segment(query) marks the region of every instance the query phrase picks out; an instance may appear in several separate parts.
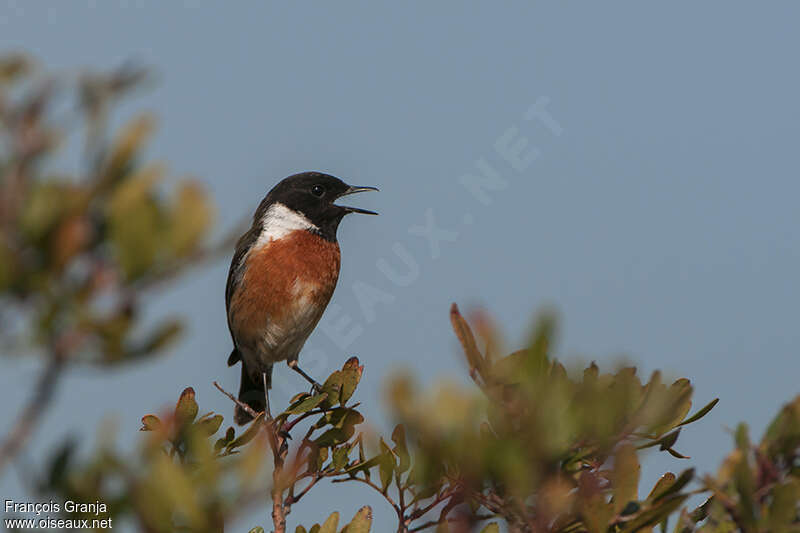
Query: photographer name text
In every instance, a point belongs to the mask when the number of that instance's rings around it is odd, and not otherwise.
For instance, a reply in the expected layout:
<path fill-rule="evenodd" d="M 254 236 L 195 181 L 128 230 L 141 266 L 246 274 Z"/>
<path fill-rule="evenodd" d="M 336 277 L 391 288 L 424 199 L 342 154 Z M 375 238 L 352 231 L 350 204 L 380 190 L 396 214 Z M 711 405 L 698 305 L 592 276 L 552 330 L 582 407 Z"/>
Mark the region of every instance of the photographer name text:
<path fill-rule="evenodd" d="M 42 528 L 47 529 L 57 528 L 62 529 L 109 529 L 113 527 L 111 518 L 106 517 L 107 513 L 107 505 L 99 500 L 94 502 L 79 502 L 68 500 L 62 503 L 51 500 L 47 502 L 26 502 L 11 500 L 4 500 L 4 513 L 36 515 L 32 518 L 17 517 L 4 519 L 4 523 L 7 528 L 22 529 Z M 53 516 L 63 512 L 85 516 L 89 514 L 89 518 L 66 518 Z"/>

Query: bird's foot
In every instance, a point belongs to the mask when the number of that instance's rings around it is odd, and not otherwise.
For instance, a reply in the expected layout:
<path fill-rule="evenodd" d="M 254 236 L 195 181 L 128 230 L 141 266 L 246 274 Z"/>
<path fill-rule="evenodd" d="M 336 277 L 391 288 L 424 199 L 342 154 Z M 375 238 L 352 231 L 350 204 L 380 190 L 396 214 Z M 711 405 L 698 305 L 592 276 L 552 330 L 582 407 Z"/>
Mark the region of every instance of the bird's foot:
<path fill-rule="evenodd" d="M 311 394 L 318 393 L 322 392 L 322 386 L 298 366 L 297 360 L 292 360 L 287 363 L 290 368 L 299 374 L 307 381 L 312 385 L 310 392 Z"/>

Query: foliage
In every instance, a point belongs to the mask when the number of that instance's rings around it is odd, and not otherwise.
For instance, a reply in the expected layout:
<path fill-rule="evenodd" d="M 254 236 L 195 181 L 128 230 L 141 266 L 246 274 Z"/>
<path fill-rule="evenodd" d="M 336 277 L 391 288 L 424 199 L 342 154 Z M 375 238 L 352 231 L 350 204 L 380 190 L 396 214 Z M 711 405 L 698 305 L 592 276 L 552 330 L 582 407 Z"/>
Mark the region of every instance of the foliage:
<path fill-rule="evenodd" d="M 698 476 L 691 466 L 664 473 L 653 487 L 640 487 L 640 462 L 647 451 L 666 452 L 683 464 L 688 458 L 677 444 L 682 429 L 709 414 L 717 399 L 692 412 L 693 387 L 685 378 L 666 384 L 658 371 L 643 380 L 632 367 L 604 373 L 594 364 L 574 373 L 553 357 L 554 319 L 542 316 L 526 348 L 506 355 L 490 320 L 478 314 L 472 322 L 478 337 L 454 305 L 450 320 L 463 349 L 472 385 L 447 383 L 423 391 L 410 376 L 394 376 L 386 386 L 393 431 L 382 438 L 368 429 L 354 399 L 365 368 L 353 356 L 327 378 L 320 390 L 295 395 L 284 411 L 269 421 L 260 414 L 242 431 L 224 427 L 222 414 L 201 413 L 192 388 L 184 389 L 173 409 L 142 417 L 142 437 L 133 453 L 123 453 L 106 434 L 90 457 L 80 457 L 72 441 L 57 449 L 36 486 L 41 496 L 107 504 L 106 517 L 133 524 L 145 532 L 218 531 L 251 507 L 270 507 L 273 530 L 284 533 L 291 508 L 322 483 L 366 485 L 395 512 L 395 531 L 481 532 L 603 532 L 666 531 L 670 521 L 675 532 L 800 531 L 800 396 L 783 408 L 758 444 L 752 444 L 744 424 L 735 431 L 735 448 L 715 475 Z M 181 329 L 177 319 L 166 319 L 152 331 L 142 332 L 139 319 L 146 289 L 173 278 L 230 243 L 207 245 L 213 209 L 196 181 L 183 181 L 172 195 L 164 193 L 162 166 L 143 163 L 143 146 L 153 127 L 152 117 L 140 115 L 115 135 L 107 135 L 108 118 L 115 102 L 146 78 L 143 71 L 127 67 L 108 74 L 81 74 L 75 83 L 57 84 L 22 55 L 0 59 L 0 338 L 10 351 L 39 354 L 44 362 L 39 384 L 0 447 L 0 469 L 24 447 L 64 368 L 79 363 L 106 367 L 159 354 Z M 76 176 L 56 172 L 57 148 L 75 131 L 54 112 L 65 87 L 77 96 L 77 118 L 86 130 L 86 168 Z M 296 527 L 295 533 L 361 533 L 390 527 L 373 523 L 371 507 L 364 506 L 344 525 L 336 511 L 320 524 Z M 686 500 L 699 493 L 706 501 L 691 509 Z M 71 518 L 89 517 L 86 511 L 62 511 Z"/>
<path fill-rule="evenodd" d="M 477 390 L 447 383 L 432 391 L 418 390 L 409 377 L 396 377 L 388 384 L 390 405 L 398 423 L 388 439 L 360 429 L 364 420 L 353 400 L 364 369 L 354 357 L 327 378 L 321 391 L 297 394 L 284 411 L 269 423 L 259 417 L 238 436 L 232 427 L 221 433 L 222 416 L 211 413 L 199 417 L 192 389 L 183 392 L 174 411 L 164 416 L 146 415 L 142 420 L 147 435 L 136 462 L 104 451 L 100 460 L 79 466 L 62 453 L 53 464 L 47 491 L 73 497 L 114 501 L 114 517 L 133 517 L 148 531 L 169 531 L 183 525 L 187 530 L 211 531 L 243 508 L 271 496 L 274 531 L 287 531 L 285 521 L 293 506 L 322 481 L 368 485 L 397 513 L 396 531 L 498 531 L 500 522 L 510 531 L 613 532 L 664 530 L 672 519 L 675 532 L 712 531 L 795 531 L 800 527 L 797 459 L 800 452 L 800 397 L 785 407 L 770 426 L 759 446 L 750 445 L 744 425 L 736 431 L 736 448 L 716 475 L 696 479 L 693 467 L 664 474 L 652 488 L 639 486 L 641 454 L 652 448 L 686 459 L 675 447 L 682 428 L 701 419 L 716 405 L 716 399 L 690 416 L 692 386 L 684 379 L 665 385 L 657 372 L 643 383 L 631 367 L 602 374 L 594 364 L 574 375 L 550 356 L 554 326 L 551 317 L 542 317 L 528 348 L 500 358 L 493 332 L 484 319 L 477 320 L 485 349 L 481 352 L 469 326 L 454 306 L 450 314 Z M 371 531 L 372 510 L 365 506 L 341 529 L 336 511 L 321 524 L 296 527 L 295 533 Z M 107 476 L 121 476 L 125 497 L 115 500 L 101 489 Z M 696 509 L 685 507 L 691 494 L 704 494 L 708 498 Z M 302 435 L 292 447 L 291 436 Z M 271 488 L 264 484 L 271 471 Z M 89 485 L 94 492 L 78 492 Z"/>
<path fill-rule="evenodd" d="M 232 427 L 218 435 L 224 417 L 211 412 L 198 416 L 199 409 L 193 389 L 187 387 L 180 396 L 174 410 L 161 416 L 147 415 L 142 418 L 142 430 L 147 432 L 134 455 L 123 455 L 114 450 L 113 442 L 106 439 L 88 462 L 80 463 L 70 443 L 56 454 L 50 464 L 47 477 L 40 482 L 40 490 L 47 493 L 58 493 L 66 500 L 86 502 L 101 501 L 109 505 L 104 518 L 111 518 L 114 523 L 127 519 L 137 525 L 140 530 L 152 532 L 187 531 L 220 531 L 226 520 L 255 503 L 263 503 L 268 472 L 266 468 L 267 444 L 263 436 L 257 436 L 260 421 L 237 436 Z M 216 459 L 239 454 L 238 461 L 220 461 Z M 80 513 L 70 518 L 85 518 Z"/>
<path fill-rule="evenodd" d="M 185 390 L 173 413 L 165 417 L 146 415 L 141 421 L 148 434 L 137 461 L 132 463 L 114 455 L 103 475 L 122 475 L 130 501 L 115 507 L 115 518 L 133 517 L 152 531 L 168 531 L 182 524 L 199 531 L 213 530 L 260 490 L 266 496 L 267 489 L 252 482 L 266 479 L 265 458 L 271 454 L 273 519 L 277 531 L 285 531 L 285 520 L 292 507 L 321 481 L 366 484 L 387 501 L 397 514 L 397 531 L 416 531 L 437 527 L 439 531 L 465 531 L 493 519 L 501 519 L 514 531 L 638 531 L 663 521 L 684 503 L 694 470 L 688 469 L 678 476 L 666 473 L 645 499 L 638 498 L 639 450 L 655 446 L 682 458 L 674 448 L 680 428 L 707 413 L 710 406 L 687 418 L 692 388 L 684 379 L 667 386 L 656 375 L 643 385 L 631 368 L 601 375 L 593 364 L 580 377 L 572 377 L 549 356 L 552 322 L 543 320 L 529 348 L 503 358 L 481 353 L 465 321 L 454 307 L 453 324 L 465 348 L 480 393 L 448 385 L 429 395 L 415 390 L 407 379 L 395 379 L 390 388 L 394 415 L 401 421 L 387 440 L 358 429 L 364 419 L 352 401 L 364 369 L 354 357 L 327 378 L 320 391 L 297 394 L 283 412 L 266 424 L 260 416 L 238 437 L 232 427 L 218 436 L 223 417 L 212 413 L 199 417 L 192 389 Z M 97 475 L 96 464 L 77 466 L 62 458 L 48 488 L 73 497 L 107 499 L 103 493 L 75 493 L 80 481 Z M 365 506 L 344 531 L 369 531 L 372 512 Z M 334 513 L 322 524 L 296 528 L 297 532 L 338 531 L 339 514 Z M 238 473 L 233 483 L 220 483 L 225 473 Z M 220 486 L 237 487 L 233 494 L 220 492 Z M 303 436 L 291 447 L 290 437 L 299 432 Z M 484 526 L 485 531 L 497 530 L 492 522 Z M 144 501 L 137 490 L 150 495 Z M 108 485 L 97 481 L 91 487 Z"/>
<path fill-rule="evenodd" d="M 800 531 L 800 395 L 791 402 L 785 405 L 769 425 L 758 446 L 751 444 L 746 424 L 740 424 L 734 433 L 735 449 L 724 461 L 716 476 L 706 476 L 703 481 L 704 488 L 712 495 L 708 503 L 693 513 L 682 511 L 676 531 L 684 532 L 699 531 L 770 531 L 781 532 Z M 698 527 L 697 523 L 703 520 L 704 524 Z"/>
<path fill-rule="evenodd" d="M 75 76 L 48 74 L 25 55 L 0 56 L 0 344 L 3 354 L 39 354 L 44 365 L 36 389 L 0 446 L 0 470 L 16 455 L 33 432 L 38 415 L 53 398 L 53 392 L 65 369 L 76 364 L 110 367 L 160 354 L 183 330 L 178 317 L 165 317 L 154 327 L 145 330 L 140 321 L 145 290 L 173 279 L 220 248 L 207 245 L 214 208 L 196 180 L 182 180 L 172 194 L 165 193 L 163 165 L 145 162 L 143 152 L 155 122 L 147 113 L 135 117 L 116 134 L 107 134 L 109 117 L 116 103 L 148 78 L 143 70 L 128 66 L 106 74 L 88 72 Z M 80 129 L 86 130 L 83 169 L 75 173 L 56 170 L 63 164 L 60 146 L 80 143 Z"/>
<path fill-rule="evenodd" d="M 53 170 L 59 145 L 68 143 L 76 128 L 64 130 L 68 122 L 54 113 L 64 92 L 54 80 L 37 71 L 34 64 L 22 55 L 0 60 L 0 170 L 0 297 L 7 313 L 24 317 L 32 341 L 54 357 L 69 358 L 71 362 L 111 365 L 153 355 L 169 343 L 181 330 L 176 319 L 165 320 L 151 332 L 134 336 L 140 304 L 141 288 L 171 276 L 192 263 L 211 226 L 213 210 L 201 187 L 194 180 L 181 181 L 173 197 L 166 197 L 157 186 L 166 177 L 162 165 L 142 162 L 142 150 L 155 125 L 151 115 L 138 115 L 113 137 L 102 136 L 110 105 L 140 84 L 145 77 L 144 71 L 127 67 L 106 75 L 85 74 L 77 81 L 78 119 L 83 121 L 88 132 L 86 169 L 77 176 Z"/>
<path fill-rule="evenodd" d="M 712 408 L 716 400 L 690 417 L 692 386 L 683 378 L 667 386 L 656 372 L 645 384 L 639 379 L 634 368 L 623 368 L 612 374 L 601 374 L 594 363 L 574 377 L 550 355 L 554 326 L 552 318 L 543 316 L 527 349 L 499 358 L 495 333 L 484 320 L 478 320 L 487 349 L 482 353 L 468 324 L 453 305 L 451 319 L 469 365 L 470 373 L 480 393 L 447 384 L 430 395 L 417 390 L 409 378 L 396 379 L 390 389 L 391 407 L 407 433 L 415 435 L 416 449 L 409 473 L 402 477 L 406 461 L 390 462 L 387 476 L 394 475 L 399 489 L 414 487 L 414 499 L 443 505 L 436 521 L 441 522 L 455 518 L 470 525 L 485 517 L 502 517 L 511 531 L 635 531 L 658 524 L 683 504 L 689 495 L 685 488 L 695 475 L 691 468 L 677 475 L 667 472 L 645 498 L 639 498 L 639 451 L 654 446 L 679 458 L 686 458 L 674 449 L 682 427 L 698 420 Z"/>

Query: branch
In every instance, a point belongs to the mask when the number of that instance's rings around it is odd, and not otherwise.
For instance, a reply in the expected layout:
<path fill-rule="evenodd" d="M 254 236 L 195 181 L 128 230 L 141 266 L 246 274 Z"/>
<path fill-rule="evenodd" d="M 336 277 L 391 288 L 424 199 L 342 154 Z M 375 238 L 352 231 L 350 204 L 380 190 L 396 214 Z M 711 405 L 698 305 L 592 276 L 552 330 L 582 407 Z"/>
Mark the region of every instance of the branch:
<path fill-rule="evenodd" d="M 332 483 L 338 483 L 350 481 L 357 481 L 366 484 L 382 495 L 390 504 L 398 515 L 400 527 L 405 527 L 404 521 L 403 510 L 388 494 L 388 492 L 384 492 L 381 487 L 380 487 L 370 480 L 364 478 L 354 477 L 346 477 L 331 480 Z"/>
<path fill-rule="evenodd" d="M 214 380 L 213 384 L 216 388 L 234 402 L 238 406 L 254 418 L 254 419 L 258 417 L 259 413 L 255 412 L 250 406 L 242 402 L 230 393 L 226 391 Z"/>
<path fill-rule="evenodd" d="M 64 367 L 64 358 L 59 352 L 55 352 L 40 375 L 35 391 L 27 403 L 20 412 L 14 425 L 7 435 L 0 449 L 0 474 L 8 463 L 15 457 L 33 433 L 36 426 L 40 421 L 52 400 L 55 389 Z"/>
<path fill-rule="evenodd" d="M 457 492 L 457 489 L 451 487 L 439 494 L 427 505 L 423 507 L 419 507 L 417 503 L 409 516 L 409 520 L 415 520 L 423 516 L 435 507 L 449 498 Z"/>
<path fill-rule="evenodd" d="M 300 492 L 295 495 L 293 492 L 289 496 L 286 501 L 286 505 L 290 506 L 298 502 L 303 496 L 309 492 L 312 487 L 316 485 L 316 483 L 323 477 L 317 473 L 311 477 L 312 478 L 308 485 Z M 294 483 L 292 486 L 292 492 L 294 487 Z"/>
<path fill-rule="evenodd" d="M 399 509 L 399 507 L 391 497 L 387 494 L 383 492 L 382 488 L 370 480 L 364 478 L 354 477 L 345 477 L 331 480 L 332 483 L 338 483 L 350 481 L 358 481 L 366 484 L 371 487 L 385 497 L 385 498 L 395 509 Z"/>
<path fill-rule="evenodd" d="M 280 426 L 274 424 L 281 418 L 265 422 L 273 455 L 274 466 L 273 473 L 273 486 L 271 490 L 272 514 L 272 519 L 275 529 L 275 533 L 286 533 L 286 516 L 290 513 L 292 505 L 297 502 L 321 479 L 322 475 L 316 474 L 309 484 L 298 494 L 294 495 L 294 484 L 298 482 L 296 478 L 290 485 L 290 491 L 285 501 L 283 497 L 284 487 L 284 476 L 285 459 L 288 452 L 287 440 L 289 436 L 289 431 L 299 422 L 313 415 L 326 412 L 323 410 L 312 410 L 301 415 L 291 422 Z M 222 388 L 215 380 L 212 384 L 233 402 L 255 418 L 259 415 L 249 406 L 239 400 L 233 395 Z M 297 453 L 300 454 L 307 443 L 310 435 L 314 430 L 313 425 L 308 431 Z M 297 474 L 293 473 L 292 478 Z M 294 470 L 298 465 L 294 465 Z"/>
<path fill-rule="evenodd" d="M 286 455 L 288 454 L 287 434 L 276 428 L 274 423 L 267 424 L 270 445 L 272 449 L 274 462 L 273 477 L 273 486 L 271 491 L 272 507 L 272 515 L 273 523 L 275 528 L 274 533 L 286 533 L 286 515 L 288 515 L 291 509 L 290 504 L 286 504 L 283 499 L 284 485 L 284 467 Z"/>
<path fill-rule="evenodd" d="M 282 491 L 274 486 L 272 492 L 272 518 L 275 529 L 274 533 L 286 533 L 286 523 L 285 510 L 283 506 L 282 495 Z M 273 476 L 279 475 L 277 467 Z"/>

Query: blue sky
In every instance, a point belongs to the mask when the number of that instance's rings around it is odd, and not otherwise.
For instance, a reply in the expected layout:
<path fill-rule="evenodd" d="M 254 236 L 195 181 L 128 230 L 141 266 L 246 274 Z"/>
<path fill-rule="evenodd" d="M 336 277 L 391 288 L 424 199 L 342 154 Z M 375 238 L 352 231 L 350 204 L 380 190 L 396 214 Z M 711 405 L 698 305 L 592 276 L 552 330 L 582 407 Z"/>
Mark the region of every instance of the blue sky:
<path fill-rule="evenodd" d="M 331 308 L 301 357 L 310 372 L 322 376 L 356 353 L 367 366 L 359 394 L 378 417 L 383 379 L 394 367 L 412 368 L 425 382 L 464 374 L 446 316 L 450 302 L 484 306 L 503 324 L 511 347 L 520 346 L 537 308 L 554 306 L 562 319 L 558 353 L 567 361 L 594 359 L 608 367 L 625 356 L 647 373 L 657 368 L 693 379 L 698 407 L 718 395 L 722 402 L 702 423 L 683 432 L 680 449 L 689 450 L 700 470 L 715 470 L 731 442 L 725 430 L 745 419 L 758 436 L 780 405 L 798 393 L 800 330 L 797 319 L 800 248 L 796 149 L 800 138 L 800 77 L 796 67 L 798 4 L 786 2 L 759 4 L 732 2 L 598 5 L 508 3 L 314 4 L 242 3 L 225 9 L 182 2 L 4 2 L 0 6 L 0 50 L 26 49 L 51 69 L 73 72 L 81 67 L 111 68 L 131 58 L 154 68 L 159 83 L 123 106 L 118 122 L 143 109 L 158 114 L 160 127 L 148 155 L 167 161 L 174 176 L 193 175 L 203 182 L 219 207 L 220 232 L 235 225 L 281 177 L 301 170 L 324 170 L 355 184 L 379 186 L 382 192 L 358 197 L 358 205 L 380 211 L 381 217 L 348 217 L 339 229 L 343 270 Z M 202 407 L 230 414 L 230 403 L 210 386 L 214 379 L 235 390 L 239 373 L 224 366 L 230 345 L 223 308 L 227 257 L 151 299 L 152 320 L 174 311 L 188 317 L 190 333 L 168 356 L 121 372 L 76 371 L 62 384 L 57 405 L 44 415 L 42 438 L 29 455 L 33 458 L 69 433 L 93 439 L 90 421 L 106 413 L 118 414 L 120 436 L 131 436 L 141 415 L 173 402 L 183 386 L 195 386 Z M 365 502 L 374 503 L 377 518 L 391 518 L 386 508 L 357 487 L 349 491 L 320 489 L 290 515 L 307 523 L 324 518 L 322 509 L 340 509 L 347 516 Z M 22 361 L 2 361 L 0 420 L 8 420 L 23 400 L 37 367 Z M 481 196 L 463 185 L 481 170 L 494 173 L 495 189 Z M 305 386 L 288 368 L 276 371 L 277 397 Z M 18 478 L 7 474 L 0 482 L 3 497 L 24 494 Z M 683 468 L 683 464 L 653 456 L 648 482 L 658 468 Z M 237 531 L 264 520 L 257 515 L 233 527 Z M 66 171 L 80 159 L 69 151 L 63 156 Z M 371 307 L 359 302 L 367 292 L 379 300 Z M 346 336 L 332 331 L 344 316 Z M 424 237 L 438 227 L 435 243 Z"/>

